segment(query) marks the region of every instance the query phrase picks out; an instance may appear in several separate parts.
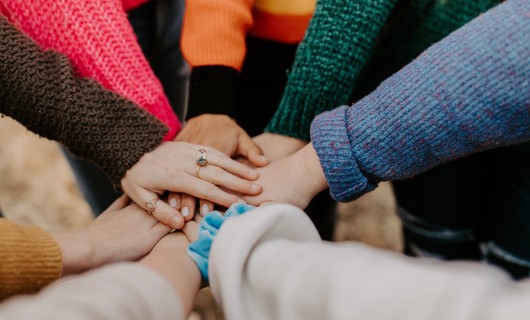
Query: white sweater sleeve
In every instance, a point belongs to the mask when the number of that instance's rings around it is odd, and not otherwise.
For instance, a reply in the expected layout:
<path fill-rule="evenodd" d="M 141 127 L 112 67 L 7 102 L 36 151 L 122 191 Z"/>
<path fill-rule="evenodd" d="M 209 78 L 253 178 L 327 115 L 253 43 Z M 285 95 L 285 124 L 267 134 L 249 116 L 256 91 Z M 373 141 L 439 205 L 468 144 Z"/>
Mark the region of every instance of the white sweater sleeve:
<path fill-rule="evenodd" d="M 36 295 L 15 297 L 2 303 L 0 307 L 0 320 L 36 319 L 65 320 L 147 320 L 186 319 L 176 290 L 162 276 L 144 266 L 134 263 L 119 263 L 121 264 L 110 265 L 82 275 L 65 278 L 49 286 Z"/>
<path fill-rule="evenodd" d="M 450 263 L 424 259 L 415 259 L 373 248 L 354 242 L 337 244 L 320 241 L 314 226 L 301 210 L 287 205 L 273 205 L 251 211 L 239 217 L 228 220 L 222 227 L 212 247 L 209 272 L 212 291 L 228 319 L 236 320 L 241 319 L 364 319 L 405 319 L 409 320 L 440 319 L 527 319 L 530 314 L 530 282 L 517 283 L 510 280 L 507 275 L 495 268 L 474 263 L 455 262 Z"/>

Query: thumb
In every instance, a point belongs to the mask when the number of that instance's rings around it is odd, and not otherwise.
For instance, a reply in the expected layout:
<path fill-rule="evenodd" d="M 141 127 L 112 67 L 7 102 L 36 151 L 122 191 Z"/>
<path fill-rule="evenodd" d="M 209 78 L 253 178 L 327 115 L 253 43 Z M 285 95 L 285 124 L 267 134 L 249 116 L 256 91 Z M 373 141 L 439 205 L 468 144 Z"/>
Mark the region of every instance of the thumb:
<path fill-rule="evenodd" d="M 252 164 L 258 167 L 261 167 L 269 164 L 269 160 L 264 156 L 262 150 L 247 134 L 243 132 L 240 136 L 239 140 L 238 153 L 243 156 L 247 158 Z"/>

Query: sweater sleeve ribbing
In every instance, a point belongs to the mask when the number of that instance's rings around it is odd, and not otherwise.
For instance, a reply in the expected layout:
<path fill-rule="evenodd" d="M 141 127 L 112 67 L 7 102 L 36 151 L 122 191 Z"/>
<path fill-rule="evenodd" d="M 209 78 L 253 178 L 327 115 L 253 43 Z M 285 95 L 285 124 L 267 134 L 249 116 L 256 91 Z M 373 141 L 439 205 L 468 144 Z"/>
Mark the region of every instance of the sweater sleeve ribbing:
<path fill-rule="evenodd" d="M 0 218 L 0 301 L 13 295 L 34 293 L 56 279 L 61 275 L 62 263 L 60 248 L 50 235 L 36 227 L 19 225 L 6 219 Z"/>
<path fill-rule="evenodd" d="M 138 161 L 143 154 L 152 150 L 161 143 L 167 129 L 161 122 L 134 104 L 111 92 L 106 90 L 93 80 L 76 78 L 67 57 L 52 51 L 44 52 L 30 39 L 19 31 L 0 15 L 0 112 L 18 121 L 30 130 L 44 137 L 63 143 L 73 154 L 91 161 L 101 167 L 117 186 L 127 170 Z"/>
<path fill-rule="evenodd" d="M 328 110 L 339 105 L 348 103 L 353 86 L 361 70 L 368 58 L 379 34 L 395 4 L 396 0 L 319 0 L 316 6 L 315 12 L 305 36 L 298 49 L 293 67 L 290 73 L 288 82 L 278 109 L 267 127 L 266 131 L 302 139 L 309 140 L 309 134 L 310 124 L 313 118 L 324 110 Z"/>
<path fill-rule="evenodd" d="M 385 81 L 372 93 L 351 107 L 341 107 L 318 116 L 313 122 L 311 133 L 313 144 L 322 164 L 333 198 L 342 201 L 349 201 L 373 189 L 379 181 L 403 179 L 422 172 L 441 163 L 472 153 L 505 145 L 515 144 L 530 139 L 530 43 L 527 38 L 530 33 L 530 3 L 525 0 L 509 0 L 469 23 L 430 48 L 413 62 Z"/>
<path fill-rule="evenodd" d="M 246 35 L 252 23 L 252 12 L 253 0 L 227 0 L 223 1 L 213 0 L 194 0 L 186 2 L 186 10 L 184 18 L 182 33 L 182 53 L 192 68 L 199 66 L 212 66 L 216 65 L 232 67 L 240 72 L 246 52 L 245 39 Z"/>
<path fill-rule="evenodd" d="M 206 113 L 219 114 L 225 114 L 233 118 L 237 118 L 237 110 L 236 105 L 239 86 L 240 73 L 246 53 L 246 35 L 252 24 L 252 12 L 253 0 L 228 0 L 224 1 L 212 0 L 195 0 L 187 1 L 182 33 L 182 52 L 191 67 L 189 101 L 187 119 Z"/>
<path fill-rule="evenodd" d="M 180 124 L 165 95 L 161 84 L 154 74 L 142 52 L 127 18 L 121 0 L 95 0 L 91 1 L 77 0 L 60 1 L 50 0 L 11 0 L 4 2 L 10 21 L 36 41 L 44 50 L 51 49 L 63 53 L 71 60 L 76 72 L 82 77 L 95 79 L 108 89 L 132 101 L 154 115 L 168 126 L 169 130 L 165 138 L 170 141 L 180 129 Z"/>

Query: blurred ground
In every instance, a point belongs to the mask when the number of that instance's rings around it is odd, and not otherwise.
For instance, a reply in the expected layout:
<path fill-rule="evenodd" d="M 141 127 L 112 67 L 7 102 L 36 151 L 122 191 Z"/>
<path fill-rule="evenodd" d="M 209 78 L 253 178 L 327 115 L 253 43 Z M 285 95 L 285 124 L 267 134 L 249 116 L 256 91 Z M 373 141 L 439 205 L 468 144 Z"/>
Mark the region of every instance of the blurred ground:
<path fill-rule="evenodd" d="M 39 226 L 49 231 L 62 231 L 79 229 L 89 224 L 92 219 L 89 207 L 80 195 L 71 172 L 57 145 L 45 139 L 40 139 L 9 118 L 0 118 L 0 208 L 6 217 L 20 222 Z M 335 236 L 336 241 L 356 240 L 368 243 L 378 247 L 398 251 L 402 248 L 400 225 L 395 213 L 395 204 L 390 184 L 383 184 L 373 192 L 352 203 L 338 205 L 338 219 Z M 222 319 L 221 313 L 215 306 L 207 289 L 200 293 L 196 303 L 196 312 L 189 317 L 194 320 L 205 319 Z"/>

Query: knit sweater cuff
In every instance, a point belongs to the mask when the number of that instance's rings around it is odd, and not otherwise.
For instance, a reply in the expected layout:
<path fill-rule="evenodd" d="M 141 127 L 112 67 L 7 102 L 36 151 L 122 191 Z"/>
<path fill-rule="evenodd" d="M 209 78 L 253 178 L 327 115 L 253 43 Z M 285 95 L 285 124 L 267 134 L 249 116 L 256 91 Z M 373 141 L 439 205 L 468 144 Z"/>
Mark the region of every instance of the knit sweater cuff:
<path fill-rule="evenodd" d="M 237 119 L 237 103 L 239 87 L 240 74 L 236 69 L 226 66 L 217 66 L 206 66 L 194 67 L 191 72 L 188 110 L 186 118 L 189 119 L 199 115 L 208 113 L 213 114 L 224 114 L 234 119 Z"/>
<path fill-rule="evenodd" d="M 359 197 L 365 193 L 371 191 L 377 187 L 377 182 L 371 181 L 365 175 L 358 164 L 350 143 L 344 143 L 350 140 L 348 133 L 347 106 L 343 106 L 333 110 L 319 115 L 313 122 L 311 126 L 311 136 L 313 145 L 318 155 L 328 183 L 332 197 L 336 200 L 346 202 L 351 201 Z"/>
<path fill-rule="evenodd" d="M 0 219 L 0 228 L 2 236 L 2 240 L 0 243 L 0 282 L 1 286 L 0 295 L 0 300 L 18 294 L 26 294 L 33 293 L 60 277 L 62 268 L 62 262 L 60 249 L 58 245 L 51 236 L 42 230 L 36 227 L 19 225 L 6 219 Z"/>

